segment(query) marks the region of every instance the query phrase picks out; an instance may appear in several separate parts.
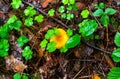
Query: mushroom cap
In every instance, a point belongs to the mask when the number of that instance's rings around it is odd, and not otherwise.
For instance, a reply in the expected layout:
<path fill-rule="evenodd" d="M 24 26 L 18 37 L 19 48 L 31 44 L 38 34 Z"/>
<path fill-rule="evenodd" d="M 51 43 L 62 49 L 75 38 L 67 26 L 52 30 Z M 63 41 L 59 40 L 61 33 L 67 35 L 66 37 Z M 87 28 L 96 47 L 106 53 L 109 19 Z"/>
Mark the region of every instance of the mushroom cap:
<path fill-rule="evenodd" d="M 68 39 L 68 35 L 67 35 L 66 31 L 60 28 L 58 28 L 59 32 L 59 34 L 54 36 L 50 39 L 50 43 L 52 41 L 56 42 L 56 49 L 59 49 L 65 45 Z"/>

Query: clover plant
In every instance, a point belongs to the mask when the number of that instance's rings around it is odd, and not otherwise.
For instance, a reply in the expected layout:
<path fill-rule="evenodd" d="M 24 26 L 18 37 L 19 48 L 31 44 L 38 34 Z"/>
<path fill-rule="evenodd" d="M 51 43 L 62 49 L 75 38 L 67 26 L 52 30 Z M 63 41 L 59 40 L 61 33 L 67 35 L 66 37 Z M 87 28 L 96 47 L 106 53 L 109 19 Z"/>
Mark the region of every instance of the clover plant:
<path fill-rule="evenodd" d="M 9 32 L 9 28 L 5 23 L 4 25 L 0 27 L 0 37 L 3 38 L 9 38 L 10 36 Z"/>
<path fill-rule="evenodd" d="M 29 18 L 31 17 L 27 18 L 26 17 L 24 24 L 25 25 L 29 27 L 33 25 L 33 18 Z"/>
<path fill-rule="evenodd" d="M 103 26 L 106 27 L 107 27 L 109 23 L 109 19 L 110 20 L 108 15 L 112 15 L 116 13 L 116 10 L 112 8 L 106 8 L 104 12 L 104 7 L 102 2 L 101 6 L 103 7 L 98 6 L 100 7 L 96 9 L 98 10 L 95 10 L 94 14 L 93 12 L 93 16 L 98 17 L 100 17 L 100 21 Z M 99 5 L 100 5 L 100 4 L 99 3 Z"/>
<path fill-rule="evenodd" d="M 23 45 L 29 41 L 27 37 L 23 35 L 21 36 L 17 39 L 18 46 L 23 47 L 21 46 L 25 46 Z"/>
<path fill-rule="evenodd" d="M 100 4 L 94 4 L 94 7 L 97 9 L 103 9 L 105 6 L 105 4 L 101 2 Z"/>
<path fill-rule="evenodd" d="M 96 21 L 95 20 L 91 20 L 85 19 L 87 20 L 84 20 L 80 23 L 78 25 L 80 29 L 79 30 L 79 34 L 80 32 L 82 36 L 85 37 L 86 37 L 94 33 L 95 30 L 97 29 L 98 25 Z"/>
<path fill-rule="evenodd" d="M 61 6 L 58 8 L 58 12 L 63 13 L 65 10 L 65 6 Z"/>
<path fill-rule="evenodd" d="M 30 46 L 26 46 L 23 50 L 22 52 L 22 56 L 26 59 L 24 60 L 30 60 L 32 57 L 33 52 L 32 51 L 30 48 Z"/>
<path fill-rule="evenodd" d="M 74 14 L 73 14 L 73 11 L 75 11 L 78 10 L 78 7 L 77 4 L 75 4 L 75 0 L 62 0 L 62 2 L 64 5 L 61 6 L 58 8 L 58 12 L 60 12 L 61 13 L 61 18 L 65 19 L 70 20 L 74 18 Z M 66 6 L 65 6 L 66 5 Z"/>
<path fill-rule="evenodd" d="M 55 10 L 54 9 L 50 9 L 48 12 L 49 17 L 50 16 L 54 16 L 55 14 Z"/>
<path fill-rule="evenodd" d="M 13 79 L 21 79 L 21 75 L 18 73 L 17 73 L 13 75 Z"/>
<path fill-rule="evenodd" d="M 69 4 L 74 4 L 75 2 L 75 0 L 62 0 L 62 2 L 64 5 Z"/>
<path fill-rule="evenodd" d="M 25 74 L 23 74 L 22 77 L 22 79 L 29 79 L 27 75 Z"/>
<path fill-rule="evenodd" d="M 20 30 L 21 25 L 22 27 L 22 22 L 19 20 L 18 19 L 14 14 L 13 17 L 12 15 L 4 25 L 0 27 L 0 37 L 3 38 L 9 38 L 10 35 L 9 34 L 10 31 L 13 30 Z"/>
<path fill-rule="evenodd" d="M 45 39 L 43 39 L 43 40 L 40 44 L 41 48 L 47 48 L 45 49 L 49 51 L 47 52 L 52 52 L 56 50 L 55 45 L 56 47 L 56 43 L 54 42 L 49 42 L 47 41 L 55 35 L 59 34 L 59 32 L 57 28 L 55 28 L 53 29 L 48 30 L 46 34 L 45 35 Z"/>
<path fill-rule="evenodd" d="M 36 20 L 38 22 L 43 22 L 44 16 L 41 14 L 40 13 L 37 17 L 36 15 L 34 20 Z"/>
<path fill-rule="evenodd" d="M 70 27 L 67 31 L 67 34 L 69 37 L 73 35 L 73 30 L 71 30 Z"/>
<path fill-rule="evenodd" d="M 14 15 L 10 17 L 6 23 L 6 27 L 7 25 L 9 29 L 14 30 L 12 29 L 19 30 L 20 30 L 21 25 L 22 27 L 22 23 L 19 19 L 18 21 L 18 18 Z"/>
<path fill-rule="evenodd" d="M 35 11 L 34 6 L 28 6 L 24 11 L 24 13 L 25 15 L 30 17 L 35 15 L 36 13 L 36 9 Z"/>
<path fill-rule="evenodd" d="M 88 18 L 89 14 L 89 11 L 87 10 L 82 10 L 81 14 L 82 18 Z"/>
<path fill-rule="evenodd" d="M 12 0 L 12 3 L 11 1 L 12 8 L 17 9 L 19 8 L 22 3 L 22 0 Z"/>
<path fill-rule="evenodd" d="M 9 45 L 8 40 L 6 39 L 0 39 L 0 57 L 4 57 L 8 55 Z"/>
<path fill-rule="evenodd" d="M 13 79 L 28 79 L 28 77 L 25 73 L 21 75 L 22 74 L 16 73 L 13 75 Z"/>
<path fill-rule="evenodd" d="M 46 50 L 48 50 L 48 52 L 54 52 L 56 49 L 55 45 L 56 47 L 56 42 L 52 41 L 53 42 L 48 43 Z"/>

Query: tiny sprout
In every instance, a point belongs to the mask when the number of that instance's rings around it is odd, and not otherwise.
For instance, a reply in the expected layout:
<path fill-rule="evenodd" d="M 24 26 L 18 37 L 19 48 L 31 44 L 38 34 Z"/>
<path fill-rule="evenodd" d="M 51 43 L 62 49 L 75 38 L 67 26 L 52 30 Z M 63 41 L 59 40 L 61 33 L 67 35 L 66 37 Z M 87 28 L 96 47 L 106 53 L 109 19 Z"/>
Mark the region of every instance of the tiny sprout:
<path fill-rule="evenodd" d="M 82 10 L 81 14 L 82 18 L 88 18 L 89 14 L 89 11 L 87 10 Z"/>
<path fill-rule="evenodd" d="M 54 9 L 50 9 L 48 12 L 49 17 L 50 16 L 54 16 L 55 10 Z"/>

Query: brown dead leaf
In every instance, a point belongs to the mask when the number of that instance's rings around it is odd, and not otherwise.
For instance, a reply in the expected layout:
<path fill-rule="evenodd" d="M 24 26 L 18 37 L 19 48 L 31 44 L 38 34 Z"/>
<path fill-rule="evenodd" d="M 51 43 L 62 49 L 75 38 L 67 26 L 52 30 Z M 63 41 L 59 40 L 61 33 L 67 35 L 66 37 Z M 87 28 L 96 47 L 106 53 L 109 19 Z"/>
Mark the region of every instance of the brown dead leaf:
<path fill-rule="evenodd" d="M 101 77 L 97 74 L 93 74 L 92 77 L 92 79 L 101 79 Z"/>
<path fill-rule="evenodd" d="M 37 47 L 40 59 L 42 57 L 44 52 L 43 53 L 42 47 L 41 49 L 38 45 Z"/>
<path fill-rule="evenodd" d="M 49 3 L 55 3 L 59 1 L 56 0 L 46 0 L 41 4 L 43 8 L 46 8 L 47 7 Z"/>
<path fill-rule="evenodd" d="M 78 8 L 80 10 L 82 10 L 85 6 L 85 4 L 81 2 L 77 2 Z"/>
<path fill-rule="evenodd" d="M 14 56 L 10 55 L 12 56 L 9 56 L 5 57 L 6 62 L 6 66 L 7 70 L 13 70 L 15 72 L 19 73 L 23 72 L 23 70 L 27 67 L 24 63 L 23 65 L 23 62 L 19 60 L 14 58 Z"/>

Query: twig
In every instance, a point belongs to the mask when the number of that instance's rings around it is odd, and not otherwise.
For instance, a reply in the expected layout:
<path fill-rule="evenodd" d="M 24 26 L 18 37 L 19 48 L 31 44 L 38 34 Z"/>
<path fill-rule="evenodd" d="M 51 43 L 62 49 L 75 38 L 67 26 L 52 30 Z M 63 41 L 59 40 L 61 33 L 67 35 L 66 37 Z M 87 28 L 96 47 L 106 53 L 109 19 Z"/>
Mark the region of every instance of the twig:
<path fill-rule="evenodd" d="M 109 39 L 108 30 L 108 26 L 106 26 L 106 49 L 108 46 Z"/>
<path fill-rule="evenodd" d="M 29 5 L 30 6 L 34 6 L 36 10 L 43 14 L 44 15 L 52 19 L 63 26 L 68 29 L 68 26 L 66 25 L 61 21 L 53 17 L 49 17 L 48 14 L 36 6 L 35 6 L 32 4 L 23 0 L 22 1 L 23 3 Z"/>
<path fill-rule="evenodd" d="M 83 78 L 87 79 L 85 78 L 91 78 L 93 76 L 91 75 L 87 75 L 89 76 L 83 76 L 78 78 L 81 79 L 85 79 Z"/>
<path fill-rule="evenodd" d="M 82 72 L 85 67 L 83 67 L 73 78 L 73 79 L 77 79 L 75 78 Z"/>
<path fill-rule="evenodd" d="M 108 54 L 111 54 L 111 52 L 106 51 L 100 48 L 96 47 L 91 44 L 87 42 L 82 40 L 83 43 L 90 47 L 100 51 Z"/>
<path fill-rule="evenodd" d="M 102 28 L 102 25 L 101 24 L 95 16 L 92 17 L 98 22 L 96 23 L 98 23 L 100 28 Z M 93 12 L 91 11 L 91 7 L 88 6 L 90 11 L 90 12 L 91 17 Z"/>

